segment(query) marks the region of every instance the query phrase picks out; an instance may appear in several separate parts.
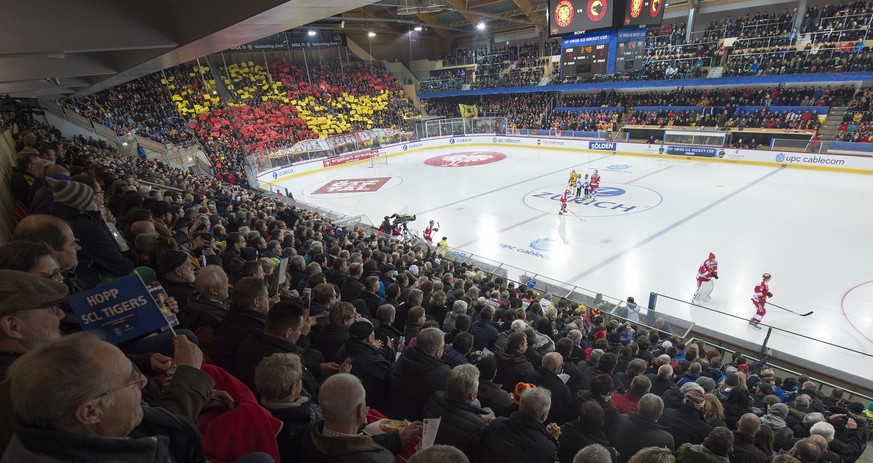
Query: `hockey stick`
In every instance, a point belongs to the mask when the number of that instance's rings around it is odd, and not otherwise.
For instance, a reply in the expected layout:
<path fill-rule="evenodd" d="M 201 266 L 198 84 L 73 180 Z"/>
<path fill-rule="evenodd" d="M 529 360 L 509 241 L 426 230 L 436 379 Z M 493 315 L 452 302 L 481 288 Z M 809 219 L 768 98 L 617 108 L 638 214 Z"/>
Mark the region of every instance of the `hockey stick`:
<path fill-rule="evenodd" d="M 767 302 L 765 303 L 772 306 L 786 311 L 800 316 L 803 317 L 809 316 L 809 315 L 813 314 L 813 311 L 810 311 L 804 314 L 799 313 L 780 306 L 771 303 L 771 302 Z"/>
<path fill-rule="evenodd" d="M 585 221 L 582 217 L 578 216 L 575 212 L 568 208 L 567 211 L 574 215 L 577 218 L 581 221 L 585 222 Z"/>

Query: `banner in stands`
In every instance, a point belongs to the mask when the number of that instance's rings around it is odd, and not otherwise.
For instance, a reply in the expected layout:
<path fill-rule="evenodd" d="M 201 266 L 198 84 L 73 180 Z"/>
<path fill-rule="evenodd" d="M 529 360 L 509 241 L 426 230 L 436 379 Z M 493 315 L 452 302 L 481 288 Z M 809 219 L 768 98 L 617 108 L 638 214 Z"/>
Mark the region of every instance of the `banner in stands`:
<path fill-rule="evenodd" d="M 228 49 L 231 52 L 244 52 L 310 48 L 346 47 L 346 36 L 342 33 L 326 31 L 319 31 L 315 36 L 309 36 L 306 31 L 291 31 L 276 34 L 242 45 Z"/>
<path fill-rule="evenodd" d="M 159 330 L 169 324 L 161 311 L 159 306 L 138 274 L 133 274 L 109 284 L 75 294 L 69 298 L 70 304 L 83 330 L 101 330 L 107 341 L 115 345 Z"/>
<path fill-rule="evenodd" d="M 303 140 L 288 148 L 281 149 L 271 153 L 271 157 L 276 158 L 284 157 L 293 154 L 308 152 L 327 151 L 350 145 L 361 144 L 366 144 L 375 140 L 381 137 L 390 137 L 397 133 L 395 129 L 375 128 L 348 134 L 325 138 Z"/>

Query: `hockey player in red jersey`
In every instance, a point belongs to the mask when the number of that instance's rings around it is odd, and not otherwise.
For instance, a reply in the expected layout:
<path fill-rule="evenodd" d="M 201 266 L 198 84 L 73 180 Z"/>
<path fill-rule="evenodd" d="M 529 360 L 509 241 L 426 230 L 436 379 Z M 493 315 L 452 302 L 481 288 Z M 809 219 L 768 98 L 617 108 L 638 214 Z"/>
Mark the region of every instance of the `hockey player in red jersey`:
<path fill-rule="evenodd" d="M 713 279 L 718 279 L 718 264 L 714 254 L 710 253 L 707 259 L 699 267 L 697 275 L 697 284 L 698 288 L 694 295 L 692 302 L 708 302 L 711 298 L 710 296 L 714 286 Z"/>
<path fill-rule="evenodd" d="M 774 295 L 769 290 L 769 282 L 772 276 L 768 273 L 764 273 L 762 277 L 762 282 L 754 288 L 755 293 L 752 298 L 752 302 L 756 308 L 756 314 L 750 319 L 749 324 L 754 327 L 760 329 L 759 323 L 761 322 L 766 312 L 765 304 L 767 299 Z"/>
<path fill-rule="evenodd" d="M 601 179 L 598 170 L 595 170 L 590 179 L 590 195 L 592 199 L 596 199 L 600 181 Z"/>
<path fill-rule="evenodd" d="M 423 237 L 427 244 L 432 245 L 432 237 L 433 233 L 439 231 L 438 224 L 436 226 L 433 219 L 431 219 L 428 226 L 423 233 Z"/>
<path fill-rule="evenodd" d="M 560 206 L 560 208 L 559 215 L 563 215 L 566 211 L 567 207 L 567 200 L 569 193 L 569 189 L 565 189 L 565 190 L 560 199 L 561 208 Z"/>

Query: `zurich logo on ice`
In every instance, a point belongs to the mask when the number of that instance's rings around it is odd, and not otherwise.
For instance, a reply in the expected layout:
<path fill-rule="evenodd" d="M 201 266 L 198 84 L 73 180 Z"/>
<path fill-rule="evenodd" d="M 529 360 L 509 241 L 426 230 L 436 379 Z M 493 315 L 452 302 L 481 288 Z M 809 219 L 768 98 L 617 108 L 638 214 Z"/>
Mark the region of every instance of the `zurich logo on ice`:
<path fill-rule="evenodd" d="M 408 149 L 408 145 L 404 144 L 403 146 L 402 144 L 402 150 L 405 151 Z"/>
<path fill-rule="evenodd" d="M 615 187 L 599 187 L 597 195 L 599 197 L 615 197 L 623 195 L 627 192 L 624 189 Z"/>
<path fill-rule="evenodd" d="M 782 162 L 784 159 L 785 158 L 784 153 L 778 153 L 776 157 L 776 162 Z"/>
<path fill-rule="evenodd" d="M 449 144 L 453 144 L 455 143 L 455 139 L 454 138 L 450 138 L 449 143 Z"/>
<path fill-rule="evenodd" d="M 273 172 L 272 174 L 272 178 L 277 180 L 278 176 L 277 172 Z"/>
<path fill-rule="evenodd" d="M 615 165 L 611 165 L 607 167 L 607 169 L 612 170 L 624 170 L 628 169 L 633 166 L 626 164 L 617 164 Z"/>
<path fill-rule="evenodd" d="M 493 137 L 492 140 L 493 143 L 497 143 L 497 137 Z"/>

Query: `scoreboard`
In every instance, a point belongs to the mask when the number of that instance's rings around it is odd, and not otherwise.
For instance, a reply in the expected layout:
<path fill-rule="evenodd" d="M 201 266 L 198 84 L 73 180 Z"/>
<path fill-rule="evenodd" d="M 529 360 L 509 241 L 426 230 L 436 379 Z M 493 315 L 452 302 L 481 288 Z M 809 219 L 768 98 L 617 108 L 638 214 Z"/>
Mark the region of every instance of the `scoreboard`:
<path fill-rule="evenodd" d="M 621 41 L 617 43 L 617 49 L 615 57 L 615 67 L 614 72 L 617 74 L 634 72 L 642 69 L 645 57 L 645 40 L 640 40 L 636 41 Z"/>
<path fill-rule="evenodd" d="M 621 27 L 659 25 L 662 21 L 667 0 L 548 0 L 548 24 L 550 36 L 554 37 L 572 34 L 576 35 L 606 29 L 617 29 Z"/>
<path fill-rule="evenodd" d="M 642 69 L 645 55 L 645 37 L 646 29 L 634 28 L 564 37 L 562 41 L 561 66 L 561 77 L 573 79 L 577 77 L 590 77 L 594 75 L 606 75 L 628 73 Z"/>
<path fill-rule="evenodd" d="M 608 73 L 609 53 L 608 43 L 599 43 L 601 44 L 583 45 L 575 47 L 567 47 L 562 50 L 561 71 L 562 77 L 589 76 Z"/>

